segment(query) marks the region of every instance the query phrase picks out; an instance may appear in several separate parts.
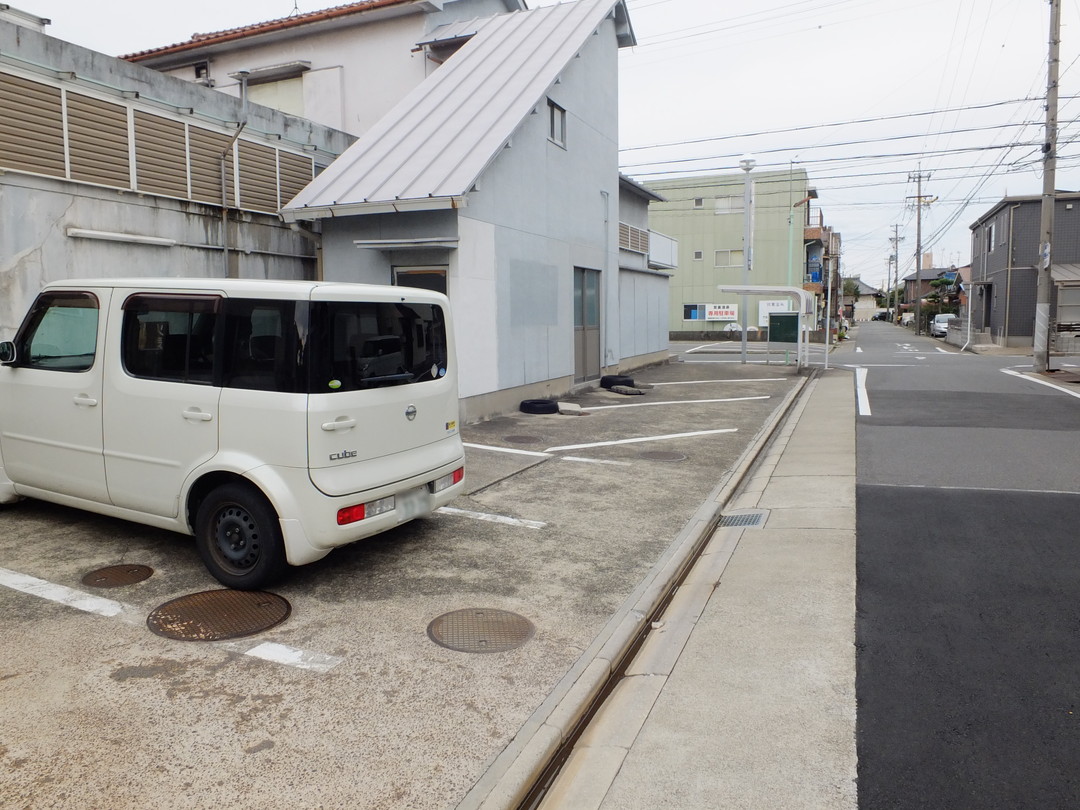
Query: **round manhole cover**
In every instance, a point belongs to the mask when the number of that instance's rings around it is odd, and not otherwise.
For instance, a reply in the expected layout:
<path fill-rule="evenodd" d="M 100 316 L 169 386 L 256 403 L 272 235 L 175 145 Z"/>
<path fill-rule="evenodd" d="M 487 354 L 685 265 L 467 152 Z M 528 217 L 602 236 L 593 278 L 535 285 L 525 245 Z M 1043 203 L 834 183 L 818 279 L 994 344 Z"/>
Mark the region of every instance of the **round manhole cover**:
<path fill-rule="evenodd" d="M 82 584 L 93 587 L 110 588 L 132 584 L 146 580 L 153 574 L 153 569 L 147 566 L 130 564 L 131 565 L 118 565 L 106 567 L 89 572 L 81 580 Z"/>
<path fill-rule="evenodd" d="M 281 623 L 290 615 L 291 607 L 288 601 L 278 595 L 259 591 L 215 590 L 187 595 L 161 605 L 147 617 L 147 626 L 155 634 L 178 640 L 213 641 L 249 636 L 264 631 Z"/>
<path fill-rule="evenodd" d="M 676 452 L 664 451 L 649 451 L 640 453 L 640 457 L 647 460 L 665 462 L 678 462 L 685 461 L 688 457 L 684 454 Z"/>
<path fill-rule="evenodd" d="M 511 435 L 504 437 L 504 440 L 510 443 L 519 444 L 537 444 L 543 442 L 543 438 L 530 435 Z"/>
<path fill-rule="evenodd" d="M 510 650 L 523 645 L 532 637 L 534 630 L 533 624 L 520 615 L 501 610 L 473 608 L 455 611 L 440 616 L 431 622 L 427 630 L 429 636 L 435 643 L 452 650 L 471 653 L 490 653 Z"/>

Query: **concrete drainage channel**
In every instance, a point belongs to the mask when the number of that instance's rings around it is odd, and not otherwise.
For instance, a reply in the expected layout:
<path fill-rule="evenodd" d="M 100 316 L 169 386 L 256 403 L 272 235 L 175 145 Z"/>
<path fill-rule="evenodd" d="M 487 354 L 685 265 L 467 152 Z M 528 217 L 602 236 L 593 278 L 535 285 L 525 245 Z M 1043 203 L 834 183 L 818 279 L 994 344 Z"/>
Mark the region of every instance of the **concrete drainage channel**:
<path fill-rule="evenodd" d="M 731 502 L 818 373 L 814 370 L 793 389 L 727 475 L 723 478 L 637 589 L 541 705 L 458 806 L 457 810 L 492 810 L 496 808 L 539 809 L 577 742 L 611 693 L 616 688 L 654 627 L 663 625 L 662 616 L 721 523 L 740 528 L 760 528 L 768 513 L 740 509 L 723 515 L 723 507 Z"/>

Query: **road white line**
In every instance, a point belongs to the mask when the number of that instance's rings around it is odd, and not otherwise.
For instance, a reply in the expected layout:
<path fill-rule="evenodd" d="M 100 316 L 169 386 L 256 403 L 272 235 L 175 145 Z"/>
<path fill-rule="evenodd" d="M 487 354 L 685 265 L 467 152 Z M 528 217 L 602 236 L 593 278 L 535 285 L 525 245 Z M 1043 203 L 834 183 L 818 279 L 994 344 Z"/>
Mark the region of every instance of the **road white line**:
<path fill-rule="evenodd" d="M 486 450 L 505 453 L 545 458 L 550 457 L 549 453 L 494 446 L 490 446 L 471 443 L 463 443 L 463 446 L 475 449 Z"/>
<path fill-rule="evenodd" d="M 858 353 L 863 353 L 863 349 L 860 347 L 856 347 L 855 352 Z"/>
<path fill-rule="evenodd" d="M 17 591 L 103 617 L 116 618 L 145 629 L 145 616 L 135 607 L 115 600 L 103 598 L 8 569 L 0 569 L 0 584 Z M 243 642 L 211 642 L 214 646 L 296 668 L 325 672 L 345 660 L 337 657 L 271 643 L 263 643 L 251 648 L 245 648 Z"/>
<path fill-rule="evenodd" d="M 636 438 L 594 443 L 563 446 L 548 448 L 546 452 L 556 452 L 566 450 L 574 450 L 587 448 L 649 442 L 716 434 L 736 432 L 736 428 L 730 429 L 721 429 L 657 436 Z"/>
<path fill-rule="evenodd" d="M 698 400 L 676 401 L 641 402 L 618 405 L 583 407 L 582 411 L 595 411 L 609 409 L 629 408 L 668 405 L 706 404 L 717 403 L 747 401 L 770 399 L 769 395 L 763 395 L 759 396 Z"/>
<path fill-rule="evenodd" d="M 867 368 L 856 368 L 855 372 L 858 409 L 859 416 L 868 416 L 872 415 L 866 388 Z"/>
<path fill-rule="evenodd" d="M 741 363 L 741 359 L 733 359 L 731 360 L 686 360 L 682 362 L 685 364 L 736 364 Z M 746 364 L 767 364 L 768 361 L 762 360 L 749 360 Z"/>
<path fill-rule="evenodd" d="M 950 354 L 952 353 L 940 347 L 935 347 L 937 352 L 945 354 Z"/>
<path fill-rule="evenodd" d="M 692 353 L 700 351 L 721 345 L 722 344 L 718 342 L 714 342 L 716 343 L 705 344 L 688 349 L 683 353 Z M 726 342 L 724 344 L 730 346 L 730 343 Z"/>
<path fill-rule="evenodd" d="M 786 381 L 787 378 L 769 378 L 751 379 L 744 378 L 741 379 L 702 380 L 651 383 L 655 387 L 681 385 L 693 385 L 717 383 L 744 383 L 781 381 Z"/>
<path fill-rule="evenodd" d="M 1024 489 L 981 487 L 941 486 L 918 484 L 898 484 L 876 483 L 867 486 L 934 490 L 957 491 L 988 492 L 1014 494 L 1038 494 L 1061 495 L 1080 495 L 1080 492 L 1042 489 Z"/>
<path fill-rule="evenodd" d="M 437 508 L 436 512 L 457 516 L 465 517 L 476 520 L 535 529 L 540 529 L 545 527 L 547 523 L 513 518 L 505 516 L 459 509 L 445 506 Z"/>
<path fill-rule="evenodd" d="M 1047 380 L 1040 379 L 1036 377 L 1007 369 L 1000 369 L 1003 373 L 1020 378 L 1049 387 L 1074 397 L 1080 398 L 1080 392 L 1063 387 Z"/>

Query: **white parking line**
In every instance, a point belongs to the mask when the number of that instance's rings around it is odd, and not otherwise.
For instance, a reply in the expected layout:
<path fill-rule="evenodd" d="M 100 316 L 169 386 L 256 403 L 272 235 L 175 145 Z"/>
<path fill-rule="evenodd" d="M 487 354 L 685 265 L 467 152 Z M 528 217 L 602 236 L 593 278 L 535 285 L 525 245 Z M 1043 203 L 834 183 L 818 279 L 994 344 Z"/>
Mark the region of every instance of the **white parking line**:
<path fill-rule="evenodd" d="M 463 442 L 464 447 L 483 450 L 488 450 L 498 452 L 544 458 L 550 457 L 550 454 L 544 452 L 530 451 L 513 448 L 509 448 L 497 446 L 490 446 Z"/>
<path fill-rule="evenodd" d="M 629 462 L 600 459 L 591 459 L 582 457 L 570 456 L 560 456 L 558 460 L 566 461 L 597 464 L 619 466 L 631 466 L 633 465 Z"/>
<path fill-rule="evenodd" d="M 717 383 L 740 383 L 769 382 L 776 381 L 781 382 L 786 380 L 786 378 L 775 378 L 745 379 L 700 380 L 651 383 L 654 387 L 678 385 L 693 385 Z"/>
<path fill-rule="evenodd" d="M 703 404 L 759 400 L 770 399 L 768 395 L 732 398 L 696 400 L 673 401 L 639 402 L 617 405 L 582 407 L 582 411 L 595 411 L 607 409 L 629 408 L 653 406 L 666 405 Z"/>
<path fill-rule="evenodd" d="M 14 590 L 104 617 L 116 617 L 126 613 L 135 613 L 134 609 L 114 600 L 100 597 L 53 583 L 28 575 L 6 569 L 0 569 L 0 584 Z"/>
<path fill-rule="evenodd" d="M 437 508 L 436 512 L 457 516 L 465 517 L 477 520 L 524 527 L 534 529 L 544 528 L 547 524 L 542 522 L 514 518 L 498 515 L 465 510 L 445 506 Z"/>
<path fill-rule="evenodd" d="M 103 598 L 8 569 L 0 569 L 0 584 L 11 589 L 99 616 L 117 618 L 129 624 L 145 627 L 145 616 L 135 607 L 115 600 Z M 266 642 L 247 648 L 243 642 L 209 642 L 215 646 L 265 660 L 297 668 L 325 673 L 342 662 L 343 658 Z"/>
<path fill-rule="evenodd" d="M 687 433 L 635 438 L 611 441 L 562 446 L 548 448 L 546 452 L 554 453 L 559 451 L 628 444 L 649 442 L 716 434 L 737 432 L 737 428 L 689 432 Z"/>

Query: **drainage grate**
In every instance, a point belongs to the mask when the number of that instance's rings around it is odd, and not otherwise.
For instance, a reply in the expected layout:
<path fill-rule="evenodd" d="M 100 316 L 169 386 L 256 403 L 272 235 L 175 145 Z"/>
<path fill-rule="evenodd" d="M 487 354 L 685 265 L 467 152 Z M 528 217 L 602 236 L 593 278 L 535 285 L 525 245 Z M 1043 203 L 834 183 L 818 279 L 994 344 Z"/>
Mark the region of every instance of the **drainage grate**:
<path fill-rule="evenodd" d="M 291 607 L 288 601 L 278 595 L 259 591 L 215 590 L 187 595 L 161 605 L 147 617 L 147 626 L 157 635 L 179 640 L 212 641 L 249 636 L 269 629 L 281 623 L 290 615 Z"/>
<path fill-rule="evenodd" d="M 719 527 L 760 527 L 764 522 L 767 516 L 767 512 L 746 512 L 744 513 L 739 513 L 723 515 L 719 523 Z"/>
<path fill-rule="evenodd" d="M 686 454 L 670 451 L 646 451 L 639 454 L 640 458 L 652 461 L 669 462 L 679 462 L 684 461 L 688 458 Z"/>
<path fill-rule="evenodd" d="M 111 566 L 91 571 L 82 577 L 82 584 L 93 587 L 108 588 L 125 586 L 146 580 L 154 573 L 152 568 L 142 565 L 129 564 Z"/>
<path fill-rule="evenodd" d="M 463 609 L 439 616 L 429 624 L 427 630 L 429 638 L 439 645 L 456 651 L 472 653 L 489 653 L 506 651 L 522 646 L 532 637 L 534 630 L 533 624 L 520 615 L 501 610 L 487 609 Z"/>

